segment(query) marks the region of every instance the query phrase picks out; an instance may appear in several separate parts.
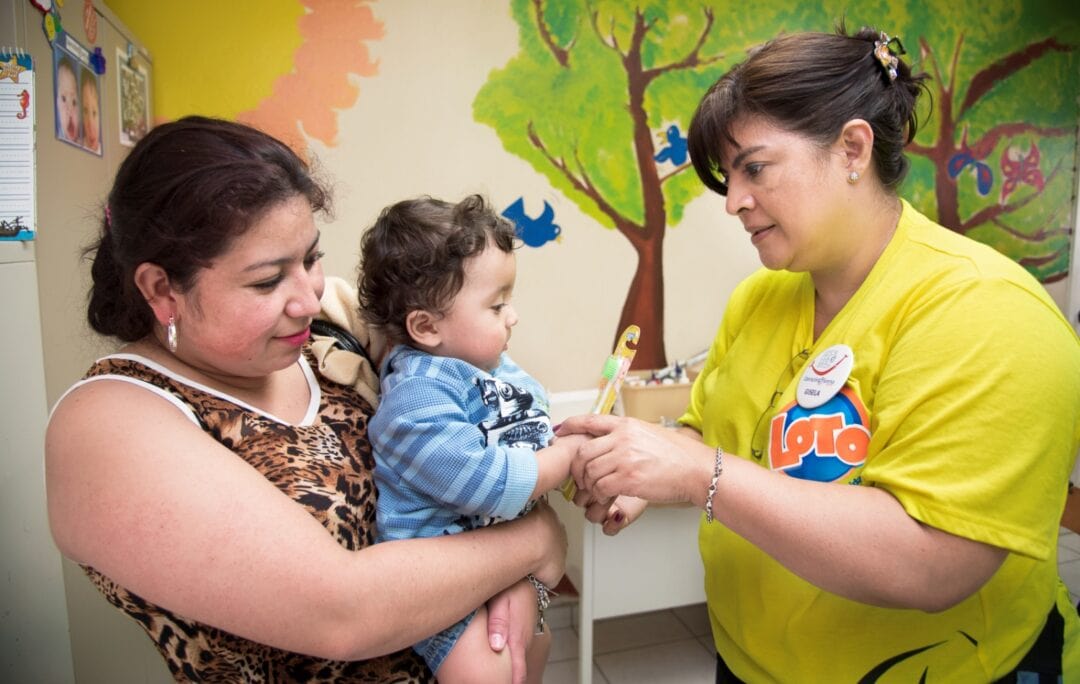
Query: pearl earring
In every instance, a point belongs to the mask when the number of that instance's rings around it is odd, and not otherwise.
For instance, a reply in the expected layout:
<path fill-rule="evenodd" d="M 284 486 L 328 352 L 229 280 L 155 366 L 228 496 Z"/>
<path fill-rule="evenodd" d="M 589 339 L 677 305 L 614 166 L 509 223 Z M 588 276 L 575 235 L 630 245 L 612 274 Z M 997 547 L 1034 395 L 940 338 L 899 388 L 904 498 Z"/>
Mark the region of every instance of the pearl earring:
<path fill-rule="evenodd" d="M 847 180 L 849 184 L 854 185 L 858 181 L 860 176 L 858 172 L 853 170 L 848 176 Z"/>

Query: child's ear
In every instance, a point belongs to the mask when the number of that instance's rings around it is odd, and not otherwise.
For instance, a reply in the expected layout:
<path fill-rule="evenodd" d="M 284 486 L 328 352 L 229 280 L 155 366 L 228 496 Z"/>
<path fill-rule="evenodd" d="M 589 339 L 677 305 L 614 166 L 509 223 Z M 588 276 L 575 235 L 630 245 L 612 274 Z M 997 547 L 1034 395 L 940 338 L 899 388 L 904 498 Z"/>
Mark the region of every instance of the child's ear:
<path fill-rule="evenodd" d="M 423 347 L 433 348 L 438 346 L 441 341 L 438 325 L 440 318 L 431 312 L 424 310 L 413 310 L 407 316 L 405 322 L 405 328 L 413 342 Z"/>

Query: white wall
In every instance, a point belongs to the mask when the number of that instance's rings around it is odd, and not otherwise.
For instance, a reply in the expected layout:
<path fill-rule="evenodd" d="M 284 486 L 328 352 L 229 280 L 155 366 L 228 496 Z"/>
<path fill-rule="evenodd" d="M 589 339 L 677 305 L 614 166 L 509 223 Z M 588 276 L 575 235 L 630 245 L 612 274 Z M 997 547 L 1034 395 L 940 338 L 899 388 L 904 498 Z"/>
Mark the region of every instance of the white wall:
<path fill-rule="evenodd" d="M 44 364 L 37 289 L 36 247 L 34 243 L 0 242 L 0 318 L 3 322 L 4 352 L 0 356 L 0 386 L 3 403 L 0 407 L 0 579 L 0 682 L 73 682 L 73 668 L 60 557 L 49 537 L 45 505 L 42 449 L 47 411 Z M 26 1 L 2 0 L 0 7 L 0 46 L 28 48 L 34 33 L 41 34 L 40 17 Z M 36 93 L 42 93 L 44 86 L 39 82 Z"/>
<path fill-rule="evenodd" d="M 0 414 L 0 546 L 4 550 L 0 556 L 0 680 L 10 682 L 73 682 L 73 669 L 60 557 L 50 539 L 45 508 L 42 447 L 47 412 L 33 245 L 2 241 L 0 246 L 0 292 L 5 296 L 0 313 L 4 322 L 5 351 L 0 357 L 0 382 L 4 399 Z"/>

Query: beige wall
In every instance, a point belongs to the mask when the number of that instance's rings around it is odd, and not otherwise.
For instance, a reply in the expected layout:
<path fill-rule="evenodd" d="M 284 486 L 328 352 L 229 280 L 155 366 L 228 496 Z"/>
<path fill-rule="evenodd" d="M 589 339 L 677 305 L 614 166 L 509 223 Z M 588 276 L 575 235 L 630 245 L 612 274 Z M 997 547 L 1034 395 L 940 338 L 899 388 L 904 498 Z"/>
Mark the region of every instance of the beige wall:
<path fill-rule="evenodd" d="M 336 186 L 336 221 L 323 229 L 327 273 L 354 280 L 359 235 L 386 204 L 423 193 L 454 200 L 469 192 L 482 192 L 500 209 L 522 195 L 532 216 L 538 214 L 544 200 L 551 202 L 563 231 L 561 242 L 520 249 L 516 302 L 521 318 L 509 352 L 554 392 L 591 387 L 616 334 L 619 316 L 635 265 L 633 253 L 624 237 L 597 224 L 523 160 L 505 151 L 492 128 L 474 122 L 471 103 L 492 70 L 502 67 L 516 54 L 518 27 L 509 15 L 509 2 L 492 0 L 456 0 L 452 3 L 417 0 L 372 1 L 369 5 L 384 29 L 382 39 L 364 41 L 378 67 L 376 76 L 351 78 L 360 91 L 353 105 L 337 113 L 338 134 L 331 145 L 309 138 L 314 157 Z M 725 214 L 720 197 L 703 195 L 690 204 L 680 225 L 670 227 L 665 246 L 665 340 L 669 361 L 685 358 L 708 346 L 733 286 L 759 264 L 738 222 Z M 226 102 L 214 92 L 197 93 L 201 80 L 161 66 L 191 53 L 190 23 L 166 34 L 147 22 L 148 11 L 135 0 L 110 0 L 120 14 L 127 8 L 155 42 L 148 47 L 157 57 L 154 83 L 157 94 L 184 92 L 168 101 L 190 103 L 194 113 L 227 114 L 243 108 L 243 93 L 253 109 L 268 89 L 266 74 L 236 73 L 236 92 Z M 273 63 L 281 62 L 274 50 L 294 50 L 298 40 L 259 24 L 244 43 Z M 206 36 L 219 36 L 213 0 L 189 0 L 192 16 L 204 16 L 198 27 Z M 219 72 L 245 68 L 230 61 L 233 45 L 215 67 Z M 1067 282 L 1052 284 L 1051 292 L 1063 307 L 1067 296 Z M 266 0 L 267 7 L 277 13 L 292 0 Z"/>
<path fill-rule="evenodd" d="M 635 264 L 632 249 L 622 236 L 595 223 L 522 160 L 504 151 L 494 131 L 472 119 L 472 101 L 491 69 L 501 66 L 516 53 L 517 28 L 502 3 L 486 1 L 431 3 L 420 0 L 397 0 L 376 5 L 377 14 L 386 24 L 386 38 L 370 45 L 380 65 L 379 77 L 362 80 L 358 105 L 341 113 L 339 143 L 332 149 L 315 142 L 314 153 L 336 180 L 337 220 L 323 231 L 327 271 L 353 279 L 359 234 L 386 203 L 423 193 L 454 199 L 470 192 L 483 192 L 501 209 L 523 194 L 530 215 L 538 215 L 545 199 L 554 206 L 563 241 L 518 251 L 518 284 L 514 295 L 521 320 L 511 341 L 510 354 L 555 392 L 593 386 L 617 331 L 618 318 Z M 665 246 L 667 347 L 670 360 L 686 357 L 708 346 L 731 288 L 759 263 L 737 222 L 725 215 L 720 198 L 703 196 L 689 207 L 683 223 L 670 230 Z"/>
<path fill-rule="evenodd" d="M 384 31 L 381 39 L 364 41 L 379 69 L 374 77 L 350 77 L 359 90 L 355 103 L 337 114 L 338 133 L 331 146 L 310 137 L 312 155 L 336 187 L 336 221 L 323 229 L 327 273 L 354 280 L 359 235 L 386 204 L 423 193 L 454 200 L 470 192 L 482 192 L 501 210 L 521 195 L 531 216 L 539 214 L 544 200 L 551 202 L 563 231 L 561 242 L 520 250 L 516 300 L 521 318 L 509 352 L 553 391 L 580 389 L 594 384 L 616 333 L 620 313 L 635 265 L 632 251 L 624 237 L 595 223 L 523 160 L 505 151 L 493 130 L 472 120 L 472 101 L 492 70 L 503 66 L 517 51 L 518 28 L 509 15 L 509 2 L 477 0 L 434 3 L 423 0 L 398 0 L 369 3 Z M 716 198 L 702 197 L 687 210 L 687 219 L 671 229 L 665 246 L 666 286 L 666 340 L 669 360 L 684 358 L 706 348 L 717 325 L 723 304 L 733 285 L 758 264 L 737 223 L 725 216 Z M 252 110 L 267 92 L 267 74 L 237 72 L 234 93 L 225 101 L 212 91 L 198 92 L 204 80 L 164 66 L 177 63 L 177 55 L 191 55 L 191 66 L 197 69 L 206 53 L 190 51 L 193 39 L 182 20 L 166 35 L 146 16 L 154 14 L 132 0 L 111 0 L 110 5 L 123 17 L 126 8 L 131 14 L 130 26 L 140 35 L 155 37 L 148 47 L 155 57 L 154 90 L 163 101 L 164 93 L 183 92 L 168 101 L 190 103 L 190 112 L 155 110 L 158 115 L 174 117 L 188 112 L 228 116 L 243 108 L 243 94 Z M 295 42 L 281 30 L 258 26 L 244 42 L 275 64 L 274 50 L 294 50 Z M 219 35 L 212 0 L 190 0 L 191 16 L 204 16 L 198 27 L 201 37 Z M 218 72 L 244 68 L 230 60 L 236 46 L 219 53 L 224 58 L 213 66 Z M 291 0 L 267 0 L 268 14 Z M 309 97 L 316 103 L 324 96 L 314 91 Z M 164 2 L 163 15 L 175 12 Z"/>

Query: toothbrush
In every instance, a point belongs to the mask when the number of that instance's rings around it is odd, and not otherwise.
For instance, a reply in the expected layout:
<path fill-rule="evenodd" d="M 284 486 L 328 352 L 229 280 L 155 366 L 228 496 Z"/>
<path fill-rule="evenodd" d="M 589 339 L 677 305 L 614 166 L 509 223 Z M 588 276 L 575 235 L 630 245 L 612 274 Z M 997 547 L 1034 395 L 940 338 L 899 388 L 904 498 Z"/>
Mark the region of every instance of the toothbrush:
<path fill-rule="evenodd" d="M 600 391 L 590 413 L 597 415 L 604 415 L 610 413 L 617 397 L 622 383 L 632 363 L 640 337 L 640 328 L 635 325 L 630 325 L 622 333 L 615 349 L 605 361 L 602 371 L 599 386 Z M 572 500 L 577 490 L 573 478 L 569 477 L 559 488 L 566 500 Z"/>

